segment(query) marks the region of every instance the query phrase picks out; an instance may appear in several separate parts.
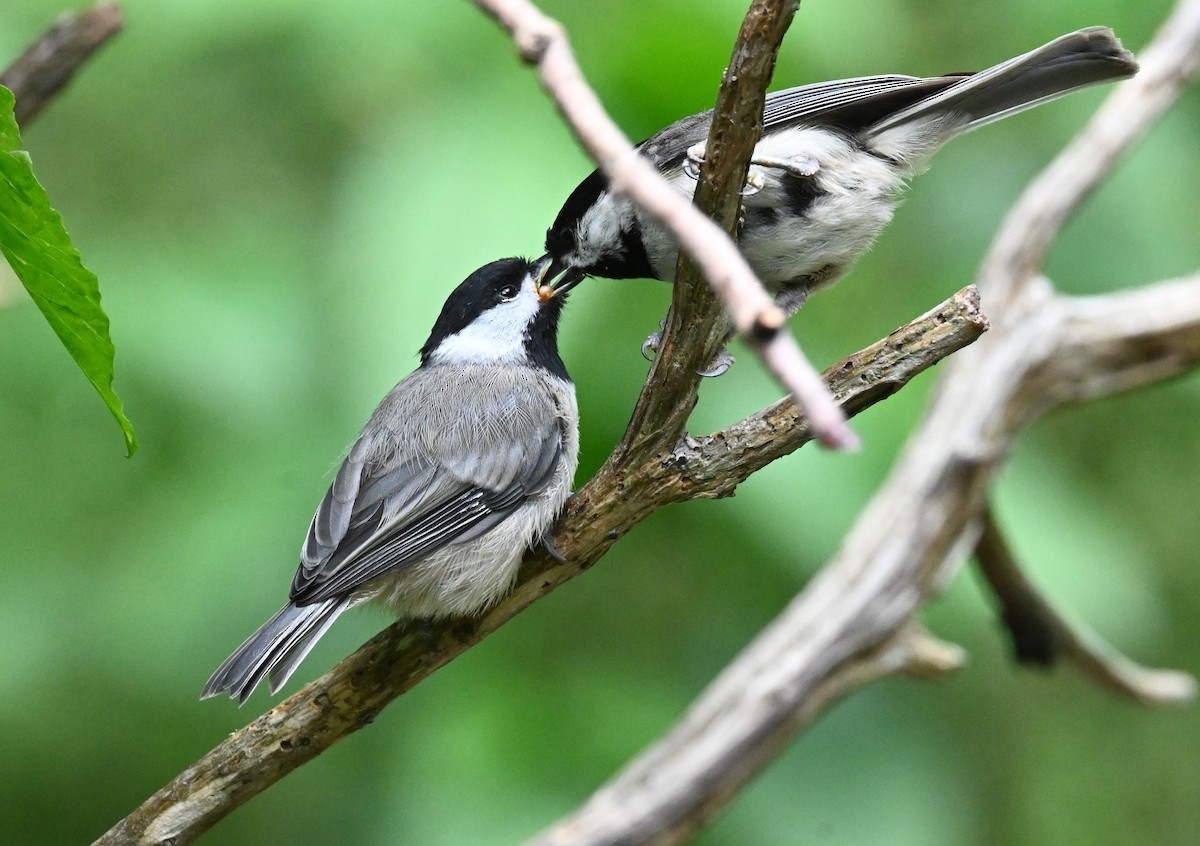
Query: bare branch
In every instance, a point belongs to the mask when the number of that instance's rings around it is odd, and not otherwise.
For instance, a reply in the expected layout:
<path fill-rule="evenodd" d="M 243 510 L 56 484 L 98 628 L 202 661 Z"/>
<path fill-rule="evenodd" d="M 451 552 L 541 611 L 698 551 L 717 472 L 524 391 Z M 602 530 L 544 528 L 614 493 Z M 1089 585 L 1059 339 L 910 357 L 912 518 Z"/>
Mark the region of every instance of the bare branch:
<path fill-rule="evenodd" d="M 1061 656 L 1101 687 L 1145 705 L 1178 705 L 1193 702 L 1197 694 L 1197 680 L 1186 672 L 1145 668 L 1122 655 L 1085 626 L 1071 623 L 1055 610 L 1021 569 L 989 509 L 984 516 L 984 529 L 975 553 L 981 570 L 1001 604 L 1003 618 L 1012 635 L 1018 659 L 1048 666 Z"/>
<path fill-rule="evenodd" d="M 525 846 L 612 846 L 617 843 L 667 845 L 687 843 L 754 772 L 767 764 L 771 758 L 762 751 L 782 745 L 848 693 L 875 680 L 905 671 L 912 654 L 904 635 L 884 639 L 878 647 L 845 657 L 840 672 L 818 679 L 805 690 L 804 700 L 792 709 L 779 708 L 772 692 L 785 687 L 790 671 L 781 664 L 779 677 L 720 678 L 708 689 L 711 693 L 720 685 L 743 720 L 726 721 L 713 714 L 711 723 L 689 714 L 671 735 L 591 798 L 581 810 L 527 842 Z M 689 760 L 685 771 L 716 773 L 711 784 L 695 778 L 677 786 L 665 781 L 679 774 L 673 764 L 676 757 Z M 704 800 L 699 803 L 687 802 L 678 807 L 663 799 L 665 793 L 672 797 L 694 795 Z M 772 654 L 780 660 L 788 659 L 786 644 Z M 720 732 L 735 731 L 728 744 L 720 743 Z M 746 755 L 730 754 L 730 748 L 744 747 Z M 706 766 L 715 757 L 728 767 Z M 748 651 L 738 657 L 735 667 L 748 659 Z M 748 683 L 742 691 L 734 691 L 733 685 Z M 744 719 L 757 711 L 762 719 Z"/>
<path fill-rule="evenodd" d="M 102 3 L 82 12 L 65 14 L 37 41 L 32 44 L 0 77 L 0 84 L 14 92 L 16 102 L 15 113 L 18 124 L 24 127 L 64 88 L 79 69 L 98 49 L 122 29 L 122 10 L 116 3 Z"/>
<path fill-rule="evenodd" d="M 973 552 L 980 569 L 1000 604 L 1000 617 L 1008 632 L 1014 658 L 1018 663 L 1050 668 L 1061 659 L 1063 651 L 1062 636 L 1052 610 L 1020 570 L 989 504 L 981 520 L 981 532 Z"/>
<path fill-rule="evenodd" d="M 403 622 L 391 626 L 323 676 L 228 738 L 96 841 L 96 845 L 171 843 L 184 846 L 249 799 L 347 735 L 370 723 L 385 706 L 559 585 L 588 569 L 626 532 L 660 506 L 689 499 L 730 495 L 737 482 L 812 438 L 811 430 L 792 402 L 783 401 L 715 435 L 680 445 L 678 460 L 643 466 L 628 487 L 620 487 L 612 477 L 595 477 L 572 498 L 557 529 L 554 545 L 569 559 L 561 564 L 542 551 L 528 555 L 514 590 L 492 610 L 476 620 L 446 620 L 419 634 Z M 848 413 L 855 414 L 891 395 L 911 379 L 979 336 L 986 326 L 972 289 L 967 289 L 934 310 L 826 371 L 826 377 Z M 745 452 L 745 467 L 736 459 L 739 452 Z M 726 474 L 740 474 L 731 483 Z"/>
<path fill-rule="evenodd" d="M 906 675 L 921 679 L 936 679 L 961 669 L 966 663 L 967 658 L 966 653 L 960 646 L 942 640 L 934 636 L 919 624 L 911 623 L 902 635 L 906 650 L 903 668 Z"/>
<path fill-rule="evenodd" d="M 630 198 L 678 238 L 682 249 L 699 265 L 738 330 L 757 350 L 782 335 L 785 318 L 726 233 L 663 179 L 649 162 L 642 158 L 607 113 L 579 70 L 563 28 L 526 0 L 474 0 L 511 33 L 523 58 L 538 67 L 540 79 L 582 144 L 605 173 L 612 193 Z M 785 337 L 762 351 L 770 369 L 808 412 L 823 443 L 838 447 L 853 447 L 858 441 L 793 339 Z M 671 427 L 660 426 L 657 420 L 648 420 L 645 429 L 663 435 L 658 444 L 669 447 L 681 431 L 694 402 L 694 388 L 690 400 L 684 392 L 675 408 L 685 410 Z M 669 358 L 654 369 L 673 372 L 671 377 L 691 380 L 694 369 L 675 367 L 671 351 L 663 350 Z M 762 1 L 763 7 L 795 7 L 796 3 Z"/>
<path fill-rule="evenodd" d="M 826 706 L 843 693 L 878 676 L 913 669 L 914 661 L 908 639 L 914 616 L 957 564 L 951 553 L 982 510 L 987 487 L 1019 432 L 1050 406 L 1073 399 L 1061 384 L 1048 382 L 1050 371 L 1071 379 L 1069 368 L 1052 371 L 1047 362 L 1091 355 L 1090 348 L 1060 344 L 1065 325 L 1080 318 L 1044 284 L 1027 287 L 1005 332 L 990 331 L 960 357 L 974 358 L 944 381 L 929 415 L 889 478 L 856 523 L 838 554 L 772 624 L 710 685 L 676 726 L 598 792 L 582 808 L 530 843 L 557 846 L 622 842 L 680 843 L 733 795 Z M 1178 369 L 1200 363 L 1192 338 L 1200 329 L 1200 286 L 1194 290 L 1194 308 L 1170 315 L 1178 283 L 1165 283 L 1143 291 L 1142 305 L 1163 319 L 1139 321 L 1157 330 L 1124 340 L 1128 353 L 1113 360 L 1131 360 L 1134 348 L 1154 350 Z M 1133 683 L 1164 685 L 1164 677 L 1134 678 L 1136 668 L 1109 661 Z M 1183 693 L 1178 677 L 1165 679 L 1165 692 Z M 1114 379 L 1106 384 L 1116 392 L 1130 383 Z M 1157 305 L 1150 291 L 1165 294 Z"/>

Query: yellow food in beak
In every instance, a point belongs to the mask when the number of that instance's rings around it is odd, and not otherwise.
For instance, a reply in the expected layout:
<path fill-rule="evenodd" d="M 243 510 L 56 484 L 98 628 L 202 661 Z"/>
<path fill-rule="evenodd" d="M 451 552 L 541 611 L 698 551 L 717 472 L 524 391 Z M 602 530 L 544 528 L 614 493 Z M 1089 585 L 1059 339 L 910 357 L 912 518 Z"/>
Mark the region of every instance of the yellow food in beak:
<path fill-rule="evenodd" d="M 541 302 L 545 303 L 552 299 L 556 294 L 555 288 L 550 285 L 546 285 L 542 284 L 553 262 L 547 256 L 543 261 L 537 273 L 536 290 Z"/>

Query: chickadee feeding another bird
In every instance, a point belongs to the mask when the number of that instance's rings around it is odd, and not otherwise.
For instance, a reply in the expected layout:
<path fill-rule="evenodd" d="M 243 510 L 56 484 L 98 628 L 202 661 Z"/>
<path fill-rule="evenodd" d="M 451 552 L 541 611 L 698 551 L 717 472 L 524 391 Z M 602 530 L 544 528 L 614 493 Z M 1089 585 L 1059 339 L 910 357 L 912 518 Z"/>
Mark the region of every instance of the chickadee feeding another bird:
<path fill-rule="evenodd" d="M 1067 34 L 1033 51 L 977 73 L 923 78 L 895 75 L 857 78 L 807 85 L 767 95 L 762 136 L 754 151 L 742 201 L 745 217 L 738 238 L 739 248 L 764 284 L 779 295 L 780 305 L 793 314 L 811 293 L 837 281 L 889 223 L 905 180 L 923 170 L 932 155 L 953 137 L 1079 89 L 1134 75 L 1138 64 L 1109 28 L 1094 27 Z M 670 281 L 674 276 L 679 246 L 668 232 L 626 198 L 612 195 L 603 172 L 596 170 L 572 191 L 546 235 L 545 248 L 553 263 L 549 277 L 653 278 Z M 639 145 L 639 149 L 682 194 L 693 196 L 712 119 L 711 111 L 681 119 Z"/>
<path fill-rule="evenodd" d="M 203 689 L 202 699 L 226 692 L 244 702 L 267 676 L 275 693 L 342 612 L 365 602 L 378 602 L 401 616 L 427 618 L 476 614 L 494 603 L 511 587 L 525 548 L 545 537 L 569 494 L 578 459 L 578 409 L 573 385 L 557 350 L 557 327 L 565 295 L 578 279 L 544 284 L 550 261 L 510 258 L 491 263 L 473 273 L 449 297 L 420 353 L 421 367 L 396 385 L 371 416 L 313 517 L 287 604 L 222 663 Z"/>

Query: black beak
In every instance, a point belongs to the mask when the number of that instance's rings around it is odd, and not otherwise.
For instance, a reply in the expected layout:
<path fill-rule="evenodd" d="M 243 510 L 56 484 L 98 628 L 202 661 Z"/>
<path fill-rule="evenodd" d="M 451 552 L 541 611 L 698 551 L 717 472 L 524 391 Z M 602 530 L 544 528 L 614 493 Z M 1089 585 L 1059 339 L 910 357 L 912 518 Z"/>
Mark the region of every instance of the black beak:
<path fill-rule="evenodd" d="M 566 294 L 586 278 L 587 274 L 576 267 L 569 265 L 561 259 L 555 258 L 551 262 L 545 275 L 546 279 L 550 280 L 549 285 L 556 295 Z"/>

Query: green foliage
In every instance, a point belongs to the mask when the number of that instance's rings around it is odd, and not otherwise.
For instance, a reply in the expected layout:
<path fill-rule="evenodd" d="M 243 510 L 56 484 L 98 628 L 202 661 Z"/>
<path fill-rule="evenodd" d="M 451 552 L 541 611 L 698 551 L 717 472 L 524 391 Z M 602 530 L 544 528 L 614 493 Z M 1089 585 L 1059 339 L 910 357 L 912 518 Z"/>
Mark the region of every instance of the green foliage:
<path fill-rule="evenodd" d="M 47 193 L 34 176 L 29 155 L 24 151 L 14 113 L 13 92 L 0 86 L 0 250 L 65 347 L 108 406 L 123 431 L 129 456 L 138 449 L 134 431 L 112 386 L 115 349 L 109 335 L 109 321 L 100 304 L 98 278 L 85 267 L 62 222 L 61 215 L 51 207 Z"/>
<path fill-rule="evenodd" d="M 44 182 L 104 285 L 104 304 L 120 325 L 122 397 L 138 411 L 139 461 L 127 462 L 111 448 L 102 415 L 29 303 L 0 308 L 0 508 L 4 518 L 0 605 L 0 841 L 27 846 L 89 842 L 195 759 L 277 700 L 260 693 L 246 707 L 196 698 L 211 670 L 283 602 L 308 522 L 344 450 L 381 396 L 409 370 L 447 292 L 477 266 L 503 255 L 535 253 L 562 198 L 591 167 L 505 36 L 469 3 L 127 0 L 127 27 L 25 136 Z M 832 553 L 917 423 L 936 372 L 856 420 L 866 448 L 852 457 L 807 448 L 758 474 L 731 500 L 668 508 L 636 528 L 600 563 L 404 697 L 368 726 L 235 812 L 199 842 L 205 846 L 273 844 L 516 844 L 571 808 L 676 719 L 714 674 L 788 602 Z M 988 600 L 967 571 L 929 612 L 927 625 L 970 650 L 970 665 L 947 682 L 889 681 L 854 694 L 785 754 L 697 840 L 702 846 L 1060 844 L 1193 846 L 1200 823 L 1200 711 L 1148 712 L 1108 698 L 1065 669 L 1044 674 L 1012 668 Z M 998 488 L 1000 512 L 1031 572 L 1061 604 L 1140 660 L 1200 671 L 1200 521 L 1196 520 L 1200 378 L 1054 415 L 1023 438 Z M 820 365 L 873 342 L 969 282 L 998 221 L 1023 185 L 1084 122 L 1106 92 L 1089 91 L 955 140 L 913 184 L 892 225 L 848 278 L 804 307 L 796 333 Z M 945 0 L 804 0 L 779 62 L 777 86 L 865 73 L 933 73 L 993 63 L 1081 25 L 1108 24 L 1139 51 L 1169 8 L 1171 0 L 986 3 Z M 1070 293 L 1101 293 L 1194 271 L 1199 264 L 1200 90 L 1192 90 L 1097 193 L 1054 250 L 1052 278 Z M 551 0 L 545 10 L 565 21 L 588 75 L 631 135 L 642 137 L 685 112 L 709 107 L 747 0 Z M 563 316 L 563 357 L 580 387 L 583 479 L 603 461 L 625 425 L 647 367 L 637 349 L 668 307 L 666 285 L 595 281 L 580 286 Z M 729 375 L 705 384 L 692 431 L 708 431 L 776 399 L 779 391 L 745 352 Z M 366 609 L 344 616 L 298 672 L 297 683 L 314 678 L 387 622 Z M 0 16 L 0 56 L 12 57 L 47 24 L 47 0 L 9 0 Z"/>

